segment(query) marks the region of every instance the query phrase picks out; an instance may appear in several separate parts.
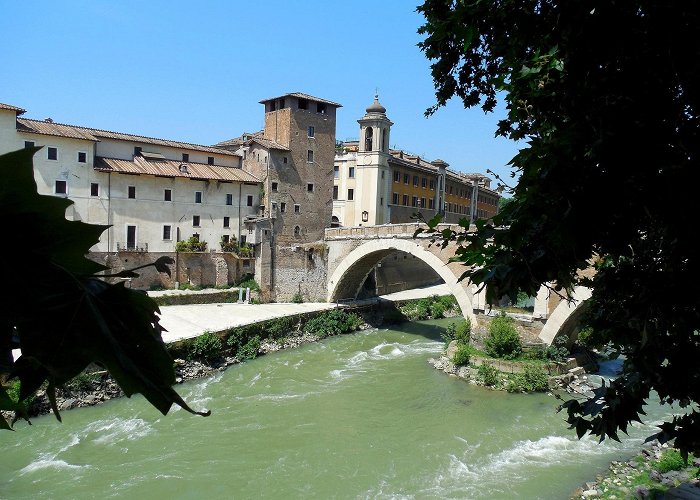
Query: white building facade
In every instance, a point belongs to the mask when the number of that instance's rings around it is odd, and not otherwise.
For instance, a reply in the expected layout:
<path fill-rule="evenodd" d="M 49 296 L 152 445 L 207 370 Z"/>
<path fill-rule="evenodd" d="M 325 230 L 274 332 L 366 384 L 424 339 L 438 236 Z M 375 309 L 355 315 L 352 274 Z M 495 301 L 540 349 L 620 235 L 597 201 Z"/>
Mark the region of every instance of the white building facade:
<path fill-rule="evenodd" d="M 23 119 L 24 109 L 0 103 L 0 154 L 27 147 L 42 146 L 34 157 L 35 180 L 40 194 L 67 197 L 76 203 L 66 213 L 67 219 L 111 226 L 91 250 L 95 252 L 114 252 L 120 250 L 138 250 L 156 252 L 174 252 L 176 242 L 194 236 L 208 243 L 208 249 L 219 250 L 221 240 L 233 239 L 255 244 L 254 233 L 245 229 L 244 220 L 259 214 L 261 183 L 257 177 L 241 169 L 241 158 L 238 154 L 218 148 L 55 123 L 50 120 Z"/>

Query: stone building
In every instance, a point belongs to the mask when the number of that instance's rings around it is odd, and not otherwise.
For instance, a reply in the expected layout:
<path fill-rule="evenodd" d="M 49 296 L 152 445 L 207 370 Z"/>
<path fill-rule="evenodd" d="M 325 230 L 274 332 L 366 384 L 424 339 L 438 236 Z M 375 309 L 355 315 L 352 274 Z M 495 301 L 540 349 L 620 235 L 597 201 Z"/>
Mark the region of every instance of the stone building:
<path fill-rule="evenodd" d="M 489 218 L 497 213 L 499 193 L 490 188 L 490 178 L 480 174 L 467 174 L 451 170 L 446 162 L 439 160 L 428 161 L 400 150 L 390 148 L 389 143 L 392 123 L 386 115 L 386 110 L 375 96 L 374 102 L 366 109 L 366 113 L 358 122 L 360 126 L 360 140 L 338 143 L 334 166 L 333 203 L 332 226 L 355 226 L 410 222 L 413 214 L 420 211 L 427 220 L 439 212 L 445 222 L 456 222 L 465 217 L 473 221 L 477 218 Z"/>
<path fill-rule="evenodd" d="M 231 151 L 241 156 L 243 168 L 262 180 L 261 205 L 262 215 L 247 223 L 265 238 L 269 235 L 269 244 L 264 245 L 260 252 L 260 285 L 273 292 L 272 298 L 287 300 L 300 293 L 306 300 L 324 297 L 325 285 L 323 240 L 325 228 L 330 227 L 332 213 L 333 165 L 335 153 L 336 111 L 341 105 L 331 101 L 296 92 L 262 100 L 265 112 L 264 129 L 259 132 L 248 134 L 218 143 L 215 147 Z"/>
<path fill-rule="evenodd" d="M 34 170 L 39 194 L 69 197 L 74 203 L 67 213 L 68 219 L 110 226 L 91 250 L 96 260 L 106 260 L 108 255 L 121 256 L 119 260 L 135 262 L 139 258 L 135 254 L 148 252 L 160 254 L 174 253 L 176 242 L 193 236 L 208 243 L 208 250 L 220 251 L 220 241 L 233 239 L 245 241 L 249 234 L 243 224 L 246 219 L 259 213 L 261 180 L 241 168 L 242 159 L 238 154 L 219 148 L 57 123 L 50 119 L 38 120 L 23 118 L 24 109 L 0 103 L 0 154 L 26 147 L 43 146 L 34 156 Z M 238 269 L 219 273 L 225 281 L 233 280 L 239 273 Z M 241 262 L 239 267 L 253 269 L 251 262 Z M 110 263 L 120 269 L 121 264 L 111 258 Z"/>

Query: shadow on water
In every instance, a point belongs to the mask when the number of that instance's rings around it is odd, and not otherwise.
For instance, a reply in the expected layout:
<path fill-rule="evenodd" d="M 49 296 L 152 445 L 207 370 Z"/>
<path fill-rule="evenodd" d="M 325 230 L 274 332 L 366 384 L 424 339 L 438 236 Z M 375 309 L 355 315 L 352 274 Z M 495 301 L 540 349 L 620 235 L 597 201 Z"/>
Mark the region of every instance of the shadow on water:
<path fill-rule="evenodd" d="M 385 327 L 392 329 L 399 329 L 404 332 L 421 336 L 429 340 L 436 341 L 442 341 L 442 335 L 445 331 L 448 323 L 443 320 L 438 320 L 416 321 L 406 322 L 396 325 L 385 325 Z M 442 324 L 436 324 L 432 321 L 440 321 Z"/>

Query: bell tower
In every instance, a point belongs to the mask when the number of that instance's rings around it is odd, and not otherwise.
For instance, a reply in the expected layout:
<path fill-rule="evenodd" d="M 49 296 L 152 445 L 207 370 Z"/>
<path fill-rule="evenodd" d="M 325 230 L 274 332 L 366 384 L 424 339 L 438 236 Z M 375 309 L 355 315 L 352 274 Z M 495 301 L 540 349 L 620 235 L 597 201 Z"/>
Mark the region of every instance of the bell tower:
<path fill-rule="evenodd" d="M 390 221 L 389 205 L 390 197 L 391 173 L 388 161 L 390 157 L 389 147 L 391 122 L 386 115 L 386 108 L 380 104 L 377 94 L 373 102 L 366 109 L 366 113 L 358 122 L 360 126 L 360 136 L 357 157 L 357 181 L 360 186 L 359 192 L 361 197 L 355 204 L 355 221 L 363 221 L 362 225 L 371 225 L 384 224 Z"/>

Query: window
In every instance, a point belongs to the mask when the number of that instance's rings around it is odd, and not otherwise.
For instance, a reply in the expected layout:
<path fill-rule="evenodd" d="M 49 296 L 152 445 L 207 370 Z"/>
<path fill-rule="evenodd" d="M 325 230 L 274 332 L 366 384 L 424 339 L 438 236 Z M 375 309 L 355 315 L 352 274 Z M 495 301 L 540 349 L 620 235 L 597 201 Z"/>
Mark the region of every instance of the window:
<path fill-rule="evenodd" d="M 308 129 L 307 133 L 308 137 L 312 138 L 315 137 L 315 130 L 314 126 L 309 126 Z"/>
<path fill-rule="evenodd" d="M 229 243 L 230 239 L 230 236 L 228 235 L 222 235 L 222 241 L 225 243 Z"/>
<path fill-rule="evenodd" d="M 308 183 L 307 186 L 307 192 L 313 192 L 314 190 L 314 184 L 312 183 Z"/>
<path fill-rule="evenodd" d="M 355 176 L 355 168 L 353 167 L 349 167 L 348 173 L 348 177 L 350 178 L 354 178 Z"/>
<path fill-rule="evenodd" d="M 354 189 L 348 189 L 347 196 L 347 200 L 349 201 L 354 200 Z"/>
<path fill-rule="evenodd" d="M 408 195 L 406 194 L 404 194 L 402 198 L 402 205 L 407 206 L 408 206 Z"/>
<path fill-rule="evenodd" d="M 246 160 L 247 158 L 247 150 L 244 149 L 243 152 L 243 160 Z"/>
<path fill-rule="evenodd" d="M 314 154 L 313 150 L 307 150 L 307 162 L 313 162 L 314 160 Z"/>
<path fill-rule="evenodd" d="M 288 159 L 285 155 L 285 157 L 283 157 L 283 163 L 286 164 L 288 163 Z"/>
<path fill-rule="evenodd" d="M 281 202 L 280 205 L 280 211 L 281 213 L 285 213 L 286 211 L 286 204 L 285 202 Z"/>
<path fill-rule="evenodd" d="M 365 151 L 372 151 L 373 147 L 373 129 L 370 127 L 368 127 L 365 132 Z"/>
<path fill-rule="evenodd" d="M 432 198 L 428 200 L 428 208 L 430 209 L 434 209 L 434 198 L 433 200 Z"/>
<path fill-rule="evenodd" d="M 413 178 L 413 185 L 414 187 L 418 187 L 419 185 L 419 177 L 416 175 L 414 175 Z"/>
<path fill-rule="evenodd" d="M 299 204 L 295 204 L 294 207 L 294 213 L 300 213 L 300 206 Z"/>
<path fill-rule="evenodd" d="M 136 146 L 134 148 L 134 156 L 137 156 L 141 154 L 143 148 Z"/>
<path fill-rule="evenodd" d="M 277 204 L 276 202 L 272 202 L 271 205 L 271 210 L 274 214 L 277 210 Z"/>
<path fill-rule="evenodd" d="M 278 190 L 278 182 L 272 182 L 271 185 L 271 189 L 273 192 L 277 192 Z"/>
<path fill-rule="evenodd" d="M 48 147 L 47 150 L 47 159 L 50 160 L 57 160 L 58 158 L 58 151 L 56 147 Z"/>
<path fill-rule="evenodd" d="M 421 198 L 420 203 L 419 207 L 424 208 L 426 207 L 426 198 Z"/>
<path fill-rule="evenodd" d="M 200 216 L 198 215 L 193 215 L 193 220 L 192 218 L 193 223 L 193 227 L 200 227 Z"/>
<path fill-rule="evenodd" d="M 200 191 L 195 191 L 195 203 L 201 204 L 202 202 L 202 192 Z"/>
<path fill-rule="evenodd" d="M 128 198 L 131 199 L 135 199 L 136 197 L 136 187 L 134 186 L 128 186 Z"/>
<path fill-rule="evenodd" d="M 137 227 L 134 225 L 126 225 L 126 245 L 128 249 L 136 249 L 136 235 Z"/>
<path fill-rule="evenodd" d="M 383 206 L 384 204 L 383 197 L 380 197 L 380 206 Z"/>
<path fill-rule="evenodd" d="M 337 164 L 335 167 L 334 165 L 334 178 L 339 178 L 339 172 L 340 168 Z"/>
<path fill-rule="evenodd" d="M 325 114 L 326 112 L 326 104 L 324 103 L 317 103 L 316 109 L 317 107 L 317 112 L 320 113 Z"/>
<path fill-rule="evenodd" d="M 229 193 L 230 194 L 226 194 L 226 199 L 225 204 L 229 206 L 231 206 L 233 203 L 233 195 Z"/>
<path fill-rule="evenodd" d="M 397 193 L 393 193 L 392 198 L 392 202 L 394 205 L 398 205 L 399 203 L 399 194 Z"/>
<path fill-rule="evenodd" d="M 170 240 L 172 239 L 171 234 L 172 233 L 171 229 L 171 225 L 164 225 L 163 228 L 163 240 Z"/>
<path fill-rule="evenodd" d="M 189 154 L 187 153 L 182 153 L 182 161 L 184 162 L 188 162 L 189 160 Z"/>
<path fill-rule="evenodd" d="M 338 192 L 339 190 L 337 185 L 334 185 L 333 188 L 333 194 L 332 198 L 333 200 L 337 200 L 338 198 Z"/>
<path fill-rule="evenodd" d="M 253 195 L 247 195 L 247 206 L 252 207 L 253 205 Z"/>
<path fill-rule="evenodd" d="M 67 194 L 67 181 L 63 180 L 56 180 L 55 183 L 55 194 Z"/>
<path fill-rule="evenodd" d="M 223 227 L 225 228 L 229 228 L 230 226 L 230 217 L 228 216 L 224 216 L 223 221 Z"/>
<path fill-rule="evenodd" d="M 381 172 L 381 179 L 384 179 L 385 177 L 385 172 L 383 169 Z"/>
<path fill-rule="evenodd" d="M 87 153 L 85 152 L 78 152 L 77 157 L 77 161 L 80 163 L 86 163 L 87 161 Z"/>
<path fill-rule="evenodd" d="M 404 175 L 404 184 L 407 185 L 410 183 L 410 175 L 406 173 Z"/>
<path fill-rule="evenodd" d="M 295 226 L 294 231 L 294 235 L 295 237 L 299 237 L 301 231 L 300 226 Z"/>
<path fill-rule="evenodd" d="M 170 189 L 164 189 L 164 201 L 172 201 L 172 190 Z"/>
<path fill-rule="evenodd" d="M 422 188 L 426 188 L 427 186 L 427 178 L 423 177 L 422 179 L 421 186 Z"/>
<path fill-rule="evenodd" d="M 97 183 L 91 183 L 91 196 L 99 196 L 99 184 Z"/>
<path fill-rule="evenodd" d="M 240 238 L 240 242 L 241 244 L 245 244 L 246 242 L 246 237 L 247 239 L 246 235 L 241 235 Z"/>
<path fill-rule="evenodd" d="M 300 99 L 302 98 L 298 99 L 298 109 L 308 110 L 308 101 L 305 99 Z"/>
<path fill-rule="evenodd" d="M 429 182 L 429 188 L 430 190 L 434 190 L 435 188 L 435 181 L 431 179 Z"/>
<path fill-rule="evenodd" d="M 33 141 L 24 141 L 24 147 L 27 148 L 31 148 L 35 146 L 35 142 Z"/>
<path fill-rule="evenodd" d="M 415 196 L 413 196 L 411 206 L 413 207 L 417 207 L 418 203 L 418 198 Z"/>
<path fill-rule="evenodd" d="M 207 159 L 208 166 L 209 165 L 214 165 L 214 157 L 209 156 Z"/>

